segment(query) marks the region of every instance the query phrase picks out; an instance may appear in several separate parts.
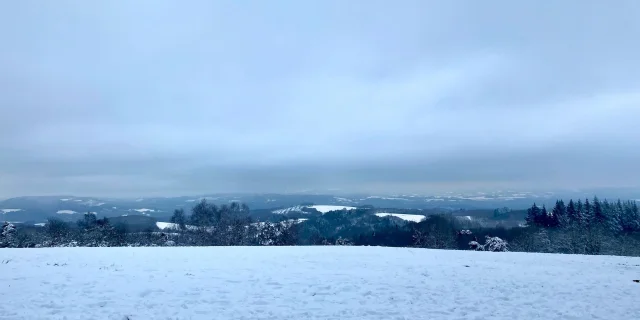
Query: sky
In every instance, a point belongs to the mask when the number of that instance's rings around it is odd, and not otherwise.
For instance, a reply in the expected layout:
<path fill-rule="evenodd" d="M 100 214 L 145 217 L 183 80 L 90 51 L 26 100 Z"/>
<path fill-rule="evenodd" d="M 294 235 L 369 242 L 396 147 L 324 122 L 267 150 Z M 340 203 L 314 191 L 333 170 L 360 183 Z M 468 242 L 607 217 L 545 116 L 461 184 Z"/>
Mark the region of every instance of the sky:
<path fill-rule="evenodd" d="M 164 196 L 230 192 L 292 192 L 329 189 L 337 192 L 416 193 L 478 189 L 527 189 L 638 186 L 640 179 L 640 47 L 640 2 L 635 0 L 497 1 L 352 0 L 190 1 L 143 0 L 47 1 L 0 1 L 0 198 L 25 195 Z"/>

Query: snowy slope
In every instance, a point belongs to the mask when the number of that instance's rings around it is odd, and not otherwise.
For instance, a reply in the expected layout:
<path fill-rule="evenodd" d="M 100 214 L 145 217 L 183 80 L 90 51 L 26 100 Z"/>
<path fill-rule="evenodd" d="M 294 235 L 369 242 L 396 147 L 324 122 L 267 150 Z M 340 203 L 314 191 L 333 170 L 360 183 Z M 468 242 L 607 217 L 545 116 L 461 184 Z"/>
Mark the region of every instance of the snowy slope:
<path fill-rule="evenodd" d="M 369 247 L 206 247 L 2 249 L 0 268 L 0 319 L 127 319 L 252 319 L 474 319 L 640 319 L 640 284 L 631 281 L 640 278 L 640 258 L 429 250 Z"/>
<path fill-rule="evenodd" d="M 18 212 L 23 210 L 21 209 L 0 209 L 0 212 L 3 214 L 14 212 Z"/>
<path fill-rule="evenodd" d="M 375 215 L 379 217 L 393 216 L 401 219 L 406 221 L 419 222 L 427 218 L 423 215 L 408 214 L 390 213 L 376 213 Z"/>
<path fill-rule="evenodd" d="M 314 206 L 309 206 L 309 208 L 312 208 L 323 214 L 328 212 L 340 210 L 352 210 L 356 209 L 356 207 L 348 206 L 326 205 L 312 205 Z"/>
<path fill-rule="evenodd" d="M 307 208 L 304 206 L 295 206 L 291 207 L 282 209 L 273 210 L 272 213 L 277 214 L 281 214 L 300 213 L 304 213 L 303 208 Z"/>
<path fill-rule="evenodd" d="M 353 210 L 357 208 L 351 206 L 329 205 L 321 205 L 303 206 L 299 205 L 291 207 L 282 209 L 273 210 L 272 213 L 277 214 L 303 213 L 306 213 L 302 210 L 305 208 L 310 208 L 314 209 L 323 214 L 333 211 L 346 210 Z"/>
<path fill-rule="evenodd" d="M 170 230 L 174 229 L 176 230 L 180 228 L 179 226 L 180 225 L 176 223 L 162 222 L 156 222 L 156 226 L 161 230 Z M 185 228 L 188 230 L 196 230 L 198 229 L 197 226 L 189 225 L 185 225 Z"/>

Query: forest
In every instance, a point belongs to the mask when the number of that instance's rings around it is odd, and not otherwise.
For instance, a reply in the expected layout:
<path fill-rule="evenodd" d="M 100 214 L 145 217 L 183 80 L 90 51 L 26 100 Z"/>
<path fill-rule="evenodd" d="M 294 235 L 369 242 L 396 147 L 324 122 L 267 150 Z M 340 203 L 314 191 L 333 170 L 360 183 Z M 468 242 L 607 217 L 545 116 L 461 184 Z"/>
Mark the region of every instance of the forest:
<path fill-rule="evenodd" d="M 204 200 L 196 204 L 188 213 L 180 209 L 174 211 L 171 221 L 175 227 L 162 230 L 134 230 L 124 223 L 113 223 L 107 218 L 97 219 L 94 214 L 88 213 L 75 223 L 51 219 L 42 227 L 17 227 L 7 222 L 3 223 L 0 238 L 0 247 L 58 247 L 81 246 L 94 247 L 117 246 L 254 246 L 335 245 L 411 247 L 439 249 L 538 252 L 574 254 L 640 256 L 640 217 L 636 201 L 602 201 L 595 197 L 591 200 L 558 200 L 553 208 L 540 207 L 534 204 L 527 210 L 526 220 L 518 227 L 493 226 L 489 227 L 448 214 L 432 214 L 419 223 L 406 221 L 392 216 L 380 217 L 375 215 L 375 208 L 367 207 L 350 210 L 333 211 L 323 214 L 309 214 L 296 217 L 282 216 L 274 221 L 254 221 L 248 206 L 236 203 L 218 206 Z M 496 209 L 496 215 L 505 213 L 504 209 Z"/>

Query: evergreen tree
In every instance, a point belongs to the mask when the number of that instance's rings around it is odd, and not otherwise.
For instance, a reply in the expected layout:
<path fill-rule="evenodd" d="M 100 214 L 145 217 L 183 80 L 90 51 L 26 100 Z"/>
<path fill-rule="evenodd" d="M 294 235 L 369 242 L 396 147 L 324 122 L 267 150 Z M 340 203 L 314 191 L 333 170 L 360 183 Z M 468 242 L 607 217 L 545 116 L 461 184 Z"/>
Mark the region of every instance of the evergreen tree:
<path fill-rule="evenodd" d="M 562 200 L 558 200 L 555 205 L 552 211 L 551 219 L 550 220 L 550 227 L 554 227 L 553 228 L 561 226 L 565 226 L 568 224 L 567 221 L 567 209 L 565 206 L 564 202 Z"/>
<path fill-rule="evenodd" d="M 625 224 L 623 218 L 624 220 L 624 211 L 622 203 L 619 198 L 618 201 L 615 203 L 610 204 L 610 207 L 607 214 L 606 213 L 607 219 L 607 223 L 610 229 L 615 232 L 620 232 L 624 231 Z"/>
<path fill-rule="evenodd" d="M 604 210 L 602 204 L 596 196 L 594 196 L 592 207 L 592 220 L 595 224 L 602 225 L 606 222 L 606 218 L 604 212 Z"/>
<path fill-rule="evenodd" d="M 581 222 L 586 223 L 592 221 L 592 207 L 590 203 L 588 198 L 586 198 L 584 203 L 583 210 L 581 214 Z"/>
<path fill-rule="evenodd" d="M 547 210 L 545 205 L 543 205 L 542 209 L 538 218 L 538 221 L 535 223 L 539 226 L 545 227 L 549 227 L 550 225 L 550 216 L 548 211 Z"/>
<path fill-rule="evenodd" d="M 534 203 L 532 207 L 527 210 L 527 214 L 526 221 L 528 226 L 538 226 L 538 222 L 540 221 L 541 211 L 539 207 Z"/>
<path fill-rule="evenodd" d="M 637 202 L 634 201 L 632 205 L 632 218 L 634 221 L 633 225 L 635 226 L 635 231 L 640 231 L 640 214 Z"/>
<path fill-rule="evenodd" d="M 621 220 L 622 231 L 626 233 L 631 233 L 640 230 L 640 217 L 638 214 L 638 208 L 636 203 L 631 201 L 626 201 L 620 205 L 622 207 L 621 212 L 621 216 L 620 220 Z"/>
<path fill-rule="evenodd" d="M 0 230 L 0 248 L 15 247 L 16 245 L 15 236 L 16 230 L 15 226 L 11 223 L 5 221 Z"/>
<path fill-rule="evenodd" d="M 580 198 L 576 204 L 576 217 L 575 222 L 577 223 L 581 223 L 584 219 L 583 215 L 584 213 L 584 206 Z"/>
<path fill-rule="evenodd" d="M 569 224 L 577 221 L 578 219 L 578 209 L 572 199 L 571 199 L 567 207 L 567 219 Z"/>

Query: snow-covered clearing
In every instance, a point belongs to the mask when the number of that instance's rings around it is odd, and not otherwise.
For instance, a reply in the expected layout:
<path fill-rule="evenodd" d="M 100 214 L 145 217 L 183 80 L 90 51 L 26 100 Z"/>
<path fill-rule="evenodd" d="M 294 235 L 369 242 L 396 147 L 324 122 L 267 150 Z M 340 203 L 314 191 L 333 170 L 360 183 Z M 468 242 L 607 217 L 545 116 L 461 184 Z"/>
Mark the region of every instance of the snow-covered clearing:
<path fill-rule="evenodd" d="M 179 226 L 180 225 L 176 223 L 164 222 L 156 222 L 156 226 L 161 230 L 176 230 L 180 228 Z M 188 230 L 197 230 L 198 228 L 197 226 L 189 225 L 185 225 L 185 228 Z"/>
<path fill-rule="evenodd" d="M 309 206 L 309 208 L 312 208 L 323 214 L 328 212 L 340 210 L 352 210 L 356 209 L 356 207 L 348 206 L 328 205 L 312 205 L 314 206 Z"/>
<path fill-rule="evenodd" d="M 406 221 L 419 222 L 427 218 L 423 215 L 406 214 L 390 213 L 376 213 L 375 215 L 379 217 L 393 216 L 401 219 Z"/>
<path fill-rule="evenodd" d="M 431 250 L 399 248 L 321 246 L 317 247 L 196 247 L 3 249 L 0 267 L 0 319 L 132 319 L 385 319 L 640 319 L 640 285 L 631 280 L 640 278 L 640 258 Z"/>
<path fill-rule="evenodd" d="M 74 214 L 78 212 L 71 210 L 70 210 L 60 210 L 55 213 L 60 214 Z"/>
<path fill-rule="evenodd" d="M 168 229 L 178 229 L 179 227 L 179 225 L 175 223 L 163 222 L 156 222 L 156 226 L 161 230 Z"/>
<path fill-rule="evenodd" d="M 281 209 L 273 210 L 272 213 L 277 214 L 281 214 L 300 213 L 304 213 L 303 208 L 306 208 L 303 206 L 298 205 L 300 206 L 295 206 Z"/>
<path fill-rule="evenodd" d="M 141 208 L 143 209 L 133 209 L 133 211 L 136 211 L 140 213 L 155 212 L 155 210 L 153 209 Z"/>
<path fill-rule="evenodd" d="M 0 211 L 4 214 L 14 212 L 18 212 L 23 210 L 21 209 L 0 209 Z"/>
<path fill-rule="evenodd" d="M 303 208 L 312 208 L 323 214 L 333 211 L 346 210 L 353 210 L 357 208 L 351 206 L 329 205 L 319 205 L 305 206 L 300 205 L 281 209 L 273 210 L 272 213 L 277 214 L 303 213 L 304 213 Z"/>

